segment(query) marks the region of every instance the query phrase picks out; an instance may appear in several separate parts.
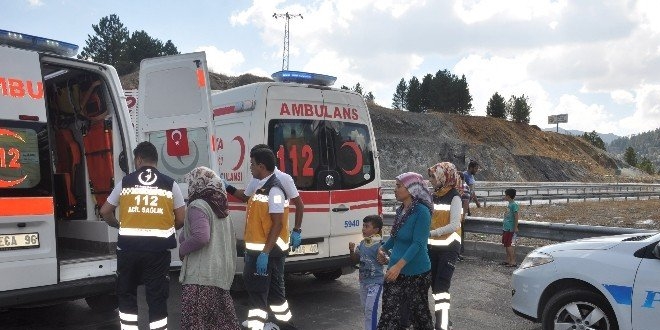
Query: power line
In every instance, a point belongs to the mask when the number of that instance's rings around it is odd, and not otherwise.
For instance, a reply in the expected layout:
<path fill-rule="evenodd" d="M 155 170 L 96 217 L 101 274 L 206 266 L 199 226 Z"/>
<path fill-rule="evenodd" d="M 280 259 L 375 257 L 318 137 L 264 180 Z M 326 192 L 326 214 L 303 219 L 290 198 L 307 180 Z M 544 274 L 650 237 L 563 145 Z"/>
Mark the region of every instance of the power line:
<path fill-rule="evenodd" d="M 285 24 L 284 43 L 283 55 L 282 70 L 289 70 L 289 22 L 291 18 L 300 17 L 302 20 L 303 18 L 302 14 L 290 14 L 287 12 L 284 14 L 280 14 L 274 13 L 273 16 L 275 18 L 285 18 L 286 20 Z"/>

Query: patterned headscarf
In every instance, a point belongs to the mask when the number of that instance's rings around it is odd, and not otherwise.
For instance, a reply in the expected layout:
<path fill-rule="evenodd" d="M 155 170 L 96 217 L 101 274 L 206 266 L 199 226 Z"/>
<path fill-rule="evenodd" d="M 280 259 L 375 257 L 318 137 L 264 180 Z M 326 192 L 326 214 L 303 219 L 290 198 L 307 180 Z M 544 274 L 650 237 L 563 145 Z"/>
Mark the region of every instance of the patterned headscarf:
<path fill-rule="evenodd" d="M 214 171 L 209 168 L 201 166 L 194 169 L 192 171 L 185 175 L 185 179 L 188 184 L 188 204 L 197 199 L 201 199 L 207 202 L 214 212 L 219 218 L 225 218 L 229 215 L 226 191 L 221 179 Z"/>
<path fill-rule="evenodd" d="M 395 221 L 391 230 L 390 235 L 395 238 L 399 230 L 407 220 L 410 214 L 417 204 L 424 204 L 432 213 L 433 207 L 431 195 L 423 178 L 420 174 L 413 172 L 407 172 L 395 177 L 399 181 L 405 186 L 412 197 L 413 201 L 412 205 L 407 209 L 404 214 L 403 205 L 401 205 L 396 209 Z"/>
<path fill-rule="evenodd" d="M 448 190 L 452 188 L 461 188 L 461 180 L 455 165 L 449 162 L 443 162 L 435 164 L 428 169 L 429 175 L 433 174 L 436 179 L 436 186 L 433 187 L 436 191 L 441 190 Z"/>

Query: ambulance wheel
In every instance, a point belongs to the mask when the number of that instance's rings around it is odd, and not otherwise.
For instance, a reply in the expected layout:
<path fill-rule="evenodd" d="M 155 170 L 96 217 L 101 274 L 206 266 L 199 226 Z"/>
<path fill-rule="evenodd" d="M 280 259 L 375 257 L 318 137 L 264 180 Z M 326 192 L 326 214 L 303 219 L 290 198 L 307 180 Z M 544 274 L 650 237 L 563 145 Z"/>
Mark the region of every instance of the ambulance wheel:
<path fill-rule="evenodd" d="M 543 330 L 569 329 L 618 330 L 617 320 L 611 307 L 607 300 L 601 295 L 592 291 L 583 289 L 570 288 L 559 292 L 552 296 L 545 306 L 543 311 L 542 318 Z"/>
<path fill-rule="evenodd" d="M 342 271 L 341 269 L 337 269 L 335 270 L 320 272 L 314 272 L 313 274 L 316 278 L 316 279 L 324 281 L 332 281 L 337 279 L 342 275 Z"/>
<path fill-rule="evenodd" d="M 98 312 L 105 312 L 112 311 L 118 308 L 118 301 L 116 295 L 108 294 L 103 295 L 89 297 L 86 297 L 85 300 L 87 304 L 93 311 Z"/>

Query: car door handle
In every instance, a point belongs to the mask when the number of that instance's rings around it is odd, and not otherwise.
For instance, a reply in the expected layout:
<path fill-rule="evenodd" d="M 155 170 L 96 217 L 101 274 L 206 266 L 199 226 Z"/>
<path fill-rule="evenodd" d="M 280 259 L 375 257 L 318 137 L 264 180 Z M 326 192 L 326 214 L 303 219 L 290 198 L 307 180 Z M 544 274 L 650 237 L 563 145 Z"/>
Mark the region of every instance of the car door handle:
<path fill-rule="evenodd" d="M 335 207 L 337 208 L 332 208 L 332 211 L 335 212 L 340 212 L 347 211 L 350 209 L 347 207 Z"/>

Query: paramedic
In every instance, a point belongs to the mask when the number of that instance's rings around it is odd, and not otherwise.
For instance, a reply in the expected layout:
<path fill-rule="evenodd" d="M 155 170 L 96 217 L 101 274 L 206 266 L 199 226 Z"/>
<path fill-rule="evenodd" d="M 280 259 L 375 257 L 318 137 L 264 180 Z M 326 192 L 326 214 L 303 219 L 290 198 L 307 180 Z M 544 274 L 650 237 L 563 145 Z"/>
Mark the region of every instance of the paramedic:
<path fill-rule="evenodd" d="M 126 176 L 114 188 L 100 212 L 104 220 L 111 226 L 119 229 L 117 244 L 117 288 L 120 322 L 123 328 L 137 328 L 138 322 L 137 287 L 144 282 L 146 298 L 149 309 L 149 329 L 166 329 L 168 324 L 167 300 L 169 295 L 169 269 L 171 257 L 170 250 L 176 247 L 175 230 L 183 227 L 185 214 L 185 203 L 178 184 L 171 178 L 159 172 L 156 168 L 158 157 L 157 149 L 152 143 L 144 141 L 137 145 L 133 152 L 136 171 Z M 120 222 L 113 213 L 118 205 Z"/>
<path fill-rule="evenodd" d="M 281 329 L 295 329 L 291 321 L 292 316 L 285 295 L 284 271 L 285 257 L 289 249 L 288 210 L 288 201 L 283 187 L 278 178 L 273 173 L 275 165 L 275 155 L 270 149 L 261 148 L 250 151 L 250 167 L 253 177 L 259 180 L 256 190 L 247 203 L 244 240 L 245 247 L 243 279 L 249 296 L 249 308 L 247 322 L 247 327 L 253 330 L 261 330 L 269 319 Z"/>
<path fill-rule="evenodd" d="M 276 166 L 273 172 L 282 185 L 285 193 L 289 199 L 290 203 L 295 206 L 295 220 L 294 227 L 291 232 L 291 245 L 293 249 L 297 248 L 301 243 L 301 228 L 304 211 L 304 204 L 295 185 L 293 178 L 288 174 L 279 170 Z M 259 179 L 252 178 L 252 179 L 244 190 L 237 189 L 229 184 L 226 184 L 226 189 L 228 193 L 244 202 L 248 201 L 249 197 L 253 195 L 259 182 Z M 271 150 L 269 146 L 264 144 L 259 144 L 252 147 L 251 152 L 260 148 L 265 148 Z"/>

